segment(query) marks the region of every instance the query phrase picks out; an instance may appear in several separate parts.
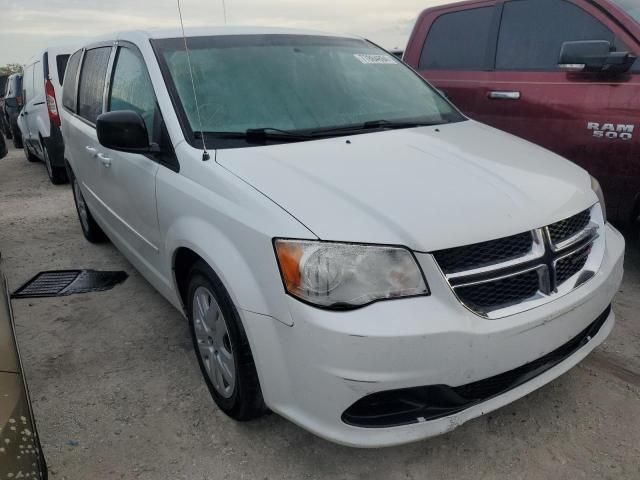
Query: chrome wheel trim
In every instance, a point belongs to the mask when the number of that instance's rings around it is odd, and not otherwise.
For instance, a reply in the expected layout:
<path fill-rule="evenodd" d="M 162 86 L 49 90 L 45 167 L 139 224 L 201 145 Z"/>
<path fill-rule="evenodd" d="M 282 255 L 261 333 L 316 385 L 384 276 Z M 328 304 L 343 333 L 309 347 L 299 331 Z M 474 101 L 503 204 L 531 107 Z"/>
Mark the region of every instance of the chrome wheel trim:
<path fill-rule="evenodd" d="M 73 184 L 73 188 L 75 196 L 76 204 L 80 221 L 84 230 L 87 231 L 89 230 L 88 212 L 87 207 L 79 187 L 78 181 L 74 178 Z"/>
<path fill-rule="evenodd" d="M 199 354 L 210 381 L 218 394 L 225 398 L 230 398 L 234 392 L 236 379 L 234 355 L 230 340 L 227 324 L 220 307 L 213 294 L 207 287 L 199 286 L 193 294 L 192 311 L 193 326 Z"/>

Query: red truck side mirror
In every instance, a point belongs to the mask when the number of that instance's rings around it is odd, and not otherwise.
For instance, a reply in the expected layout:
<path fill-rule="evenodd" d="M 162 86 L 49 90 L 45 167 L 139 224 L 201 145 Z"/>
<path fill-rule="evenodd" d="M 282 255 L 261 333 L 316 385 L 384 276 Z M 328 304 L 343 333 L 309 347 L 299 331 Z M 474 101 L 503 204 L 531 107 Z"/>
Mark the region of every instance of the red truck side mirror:
<path fill-rule="evenodd" d="M 561 70 L 569 72 L 581 72 L 602 73 L 619 74 L 626 73 L 631 68 L 637 57 L 627 52 L 622 52 L 612 51 L 611 44 L 609 41 L 571 41 L 569 42 L 564 42 L 561 49 L 558 65 Z"/>

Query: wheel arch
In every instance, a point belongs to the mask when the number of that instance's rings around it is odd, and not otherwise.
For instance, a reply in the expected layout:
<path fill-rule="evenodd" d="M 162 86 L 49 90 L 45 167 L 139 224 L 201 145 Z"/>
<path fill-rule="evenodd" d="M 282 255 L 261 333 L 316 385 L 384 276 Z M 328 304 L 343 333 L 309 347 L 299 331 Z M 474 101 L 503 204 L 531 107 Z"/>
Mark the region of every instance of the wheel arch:
<path fill-rule="evenodd" d="M 209 223 L 195 217 L 182 218 L 166 232 L 167 251 L 171 252 L 170 259 L 170 268 L 174 290 L 181 306 L 186 315 L 186 291 L 188 287 L 188 272 L 194 263 L 201 260 L 213 270 L 238 310 L 246 310 L 274 317 L 286 324 L 291 324 L 291 318 L 272 246 L 270 239 L 262 238 L 252 245 L 244 244 L 242 247 L 233 242 L 229 236 Z M 179 231 L 180 237 L 174 236 Z"/>
<path fill-rule="evenodd" d="M 40 160 L 44 162 L 45 160 L 44 156 L 44 152 L 46 147 L 45 145 L 44 138 L 41 133 L 42 132 L 38 131 L 38 139 L 40 146 L 40 155 L 42 156 L 39 156 Z"/>
<path fill-rule="evenodd" d="M 188 282 L 189 280 L 188 276 L 191 269 L 196 262 L 200 261 L 207 262 L 197 253 L 188 247 L 180 246 L 174 252 L 172 258 L 172 264 L 173 278 L 179 298 L 186 315 Z"/>
<path fill-rule="evenodd" d="M 71 165 L 66 156 L 64 158 L 65 169 L 66 169 L 70 184 L 71 183 L 72 183 L 75 177 L 75 174 Z"/>

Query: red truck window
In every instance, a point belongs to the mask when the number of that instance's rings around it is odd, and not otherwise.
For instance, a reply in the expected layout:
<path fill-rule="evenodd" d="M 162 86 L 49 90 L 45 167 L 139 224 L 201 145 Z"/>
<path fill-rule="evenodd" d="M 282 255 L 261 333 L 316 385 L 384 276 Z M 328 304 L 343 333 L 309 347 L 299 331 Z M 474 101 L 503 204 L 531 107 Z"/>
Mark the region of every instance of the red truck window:
<path fill-rule="evenodd" d="M 606 40 L 614 44 L 614 34 L 605 26 L 581 8 L 564 0 L 519 0 L 505 3 L 503 12 L 496 57 L 496 70 L 516 70 L 557 71 L 559 55 L 563 41 Z"/>
<path fill-rule="evenodd" d="M 428 33 L 421 55 L 419 66 L 419 70 L 486 70 L 486 50 L 491 30 L 494 8 L 491 6 L 444 14 L 435 20 Z"/>

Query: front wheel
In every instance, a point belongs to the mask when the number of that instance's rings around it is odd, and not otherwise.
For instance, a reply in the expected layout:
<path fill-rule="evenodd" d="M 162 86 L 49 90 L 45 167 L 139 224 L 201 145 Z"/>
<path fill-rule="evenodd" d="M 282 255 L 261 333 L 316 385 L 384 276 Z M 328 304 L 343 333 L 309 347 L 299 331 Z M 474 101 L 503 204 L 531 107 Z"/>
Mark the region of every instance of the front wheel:
<path fill-rule="evenodd" d="M 228 294 L 211 268 L 203 262 L 199 262 L 191 269 L 188 293 L 188 314 L 193 343 L 200 369 L 213 400 L 224 413 L 235 420 L 244 421 L 260 417 L 267 411 L 263 399 L 253 358 L 249 344 L 238 314 Z"/>

